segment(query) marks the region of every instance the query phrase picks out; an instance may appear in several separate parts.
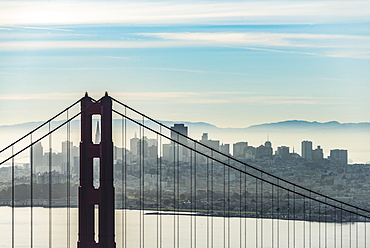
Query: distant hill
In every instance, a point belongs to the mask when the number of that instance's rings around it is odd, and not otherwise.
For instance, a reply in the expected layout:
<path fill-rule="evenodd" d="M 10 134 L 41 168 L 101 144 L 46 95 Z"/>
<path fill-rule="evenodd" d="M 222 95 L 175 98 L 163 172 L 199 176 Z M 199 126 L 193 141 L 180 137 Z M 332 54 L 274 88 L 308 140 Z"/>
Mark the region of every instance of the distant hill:
<path fill-rule="evenodd" d="M 352 129 L 356 130 L 361 129 L 367 129 L 370 131 L 370 122 L 356 123 L 340 123 L 336 121 L 325 122 L 321 122 L 313 121 L 313 122 L 298 120 L 287 120 L 289 121 L 284 121 L 273 123 L 267 123 L 258 125 L 254 125 L 247 128 L 247 129 L 255 131 L 272 130 L 292 130 L 296 131 L 297 129 L 301 131 L 308 130 L 313 131 L 311 130 L 320 131 L 347 130 Z"/>
<path fill-rule="evenodd" d="M 213 130 L 211 129 L 234 130 L 262 131 L 267 130 L 274 130 L 281 129 L 279 130 L 289 129 L 312 130 L 339 129 L 361 129 L 365 128 L 370 130 L 370 122 L 352 123 L 340 123 L 336 121 L 322 122 L 313 121 L 313 122 L 306 121 L 300 120 L 290 120 L 278 122 L 253 125 L 248 127 L 234 128 L 221 128 L 209 123 L 203 122 L 172 121 L 157 121 L 167 126 L 171 126 L 176 123 L 180 123 L 184 124 L 190 128 L 191 127 L 198 129 L 203 128 Z M 40 121 L 41 122 L 30 122 L 11 125 L 4 125 L 0 126 L 0 130 L 21 129 L 28 129 L 30 131 L 44 123 Z M 119 125 L 122 120 L 118 119 L 113 119 L 113 125 Z M 78 119 L 71 122 L 73 126 L 77 127 L 79 123 Z M 52 126 L 56 126 L 61 124 L 65 121 L 55 121 Z M 146 124 L 152 125 L 152 121 L 145 121 Z M 143 121 L 139 120 L 137 121 L 141 123 Z"/>

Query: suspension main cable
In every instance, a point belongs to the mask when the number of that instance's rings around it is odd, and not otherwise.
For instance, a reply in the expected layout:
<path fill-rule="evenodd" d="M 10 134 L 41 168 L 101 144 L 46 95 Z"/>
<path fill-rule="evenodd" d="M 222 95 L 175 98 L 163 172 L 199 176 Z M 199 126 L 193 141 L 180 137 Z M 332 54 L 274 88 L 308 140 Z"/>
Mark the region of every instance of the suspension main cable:
<path fill-rule="evenodd" d="M 320 200 L 304 194 L 297 191 L 296 192 L 291 189 L 277 184 L 273 182 L 268 181 L 268 180 L 252 174 L 227 163 L 224 162 L 217 158 L 213 158 L 213 160 L 237 171 L 241 172 L 257 179 L 285 190 L 289 192 L 294 193 L 300 196 L 305 197 L 314 201 L 324 203 L 324 201 Z M 129 120 L 147 129 L 164 137 L 173 142 L 177 143 L 176 140 L 166 136 L 151 128 L 142 124 L 131 118 L 127 116 L 124 116 Z M 323 196 L 328 199 L 342 204 L 362 211 L 370 214 L 370 210 L 363 209 L 341 201 L 322 195 Z M 193 148 L 185 144 L 180 144 L 189 149 L 206 157 L 211 158 L 210 156 L 199 151 L 195 148 Z M 352 213 L 355 214 L 355 212 L 351 210 L 345 209 L 343 206 L 339 207 L 330 203 L 325 203 L 329 206 L 344 210 L 348 213 Z M 299 188 L 304 189 L 303 187 L 287 182 L 288 184 L 293 185 Z M 317 195 L 321 195 L 320 193 L 315 192 L 311 190 L 306 190 Z M 121 116 L 124 115 L 123 114 L 115 110 L 111 110 Z M 361 216 L 366 218 L 370 218 L 369 216 L 362 214 L 358 214 Z M 286 182 L 285 180 L 278 177 L 275 177 L 281 181 Z M 266 174 L 262 170 L 261 173 Z M 194 143 L 195 146 L 198 143 Z"/>
<path fill-rule="evenodd" d="M 6 147 L 1 150 L 0 149 L 0 153 L 8 149 L 25 138 L 38 130 L 61 115 L 65 112 L 73 107 L 77 104 L 83 99 L 81 98 L 74 103 L 57 114 L 48 120 L 46 121 L 42 124 L 31 131 L 15 141 Z"/>
<path fill-rule="evenodd" d="M 289 185 L 294 186 L 298 188 L 315 194 L 318 196 L 323 197 L 340 204 L 360 210 L 367 213 L 370 213 L 370 210 L 358 207 L 348 203 L 343 202 L 334 198 L 329 197 L 323 194 L 304 187 L 287 180 L 279 177 L 272 174 L 249 164 L 243 162 L 235 158 L 230 155 L 225 154 L 213 148 L 202 143 L 183 134 L 175 130 L 170 129 L 169 127 L 156 120 L 155 120 L 144 114 L 136 110 L 116 99 L 111 97 L 112 101 L 113 101 L 119 104 L 144 117 L 158 125 L 163 127 L 195 143 L 213 151 L 223 156 L 250 168 L 263 173 L 268 176 L 286 183 Z M 113 109 L 111 110 L 119 115 L 123 115 L 121 113 Z M 135 120 L 130 118 L 126 116 L 127 118 L 140 125 Z M 145 127 L 154 132 L 158 132 L 148 127 Z M 272 184 L 272 182 L 265 180 L 265 182 Z M 345 210 L 347 209 L 342 209 Z"/>

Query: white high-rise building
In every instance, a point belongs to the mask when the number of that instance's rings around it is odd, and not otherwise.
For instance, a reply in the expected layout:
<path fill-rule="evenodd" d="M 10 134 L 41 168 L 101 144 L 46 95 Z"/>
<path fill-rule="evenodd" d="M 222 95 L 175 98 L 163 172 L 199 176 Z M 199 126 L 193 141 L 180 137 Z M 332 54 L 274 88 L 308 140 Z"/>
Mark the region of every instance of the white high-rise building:
<path fill-rule="evenodd" d="M 301 152 L 302 152 L 301 154 L 304 159 L 312 160 L 313 158 L 312 146 L 312 142 L 310 141 L 304 140 L 306 141 L 302 141 L 301 146 Z"/>
<path fill-rule="evenodd" d="M 32 159 L 31 163 L 33 163 L 33 167 L 35 168 L 43 166 L 43 148 L 41 142 L 38 142 L 34 144 L 32 148 Z M 37 171 L 36 169 L 35 171 Z"/>

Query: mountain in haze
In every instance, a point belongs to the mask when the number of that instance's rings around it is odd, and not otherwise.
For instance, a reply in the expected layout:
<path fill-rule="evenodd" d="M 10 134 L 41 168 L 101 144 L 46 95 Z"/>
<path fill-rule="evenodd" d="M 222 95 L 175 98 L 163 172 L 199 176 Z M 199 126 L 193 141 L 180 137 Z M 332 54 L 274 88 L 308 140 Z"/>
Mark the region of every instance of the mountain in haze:
<path fill-rule="evenodd" d="M 268 123 L 257 125 L 253 125 L 247 128 L 251 131 L 279 130 L 282 131 L 286 130 L 293 131 L 299 130 L 302 131 L 306 130 L 309 131 L 316 131 L 349 130 L 355 130 L 366 129 L 370 130 L 370 122 L 354 123 L 340 123 L 336 121 L 322 122 L 313 121 L 313 122 L 306 121 L 300 120 L 287 120 L 289 121 L 284 121 L 273 123 Z"/>
<path fill-rule="evenodd" d="M 287 130 L 298 130 L 302 131 L 307 130 L 315 130 L 320 131 L 338 129 L 345 130 L 353 129 L 355 130 L 362 129 L 366 129 L 370 130 L 370 122 L 352 123 L 339 123 L 338 121 L 320 122 L 315 121 L 291 120 L 284 121 L 271 123 L 267 123 L 255 125 L 243 128 L 221 128 L 209 123 L 203 122 L 172 121 L 157 121 L 167 126 L 171 126 L 176 123 L 180 123 L 184 124 L 190 128 L 203 129 L 206 131 L 209 130 L 213 130 L 217 129 L 235 131 L 235 130 L 254 131 L 278 130 L 282 131 Z M 4 125 L 0 126 L 0 130 L 4 130 L 27 129 L 30 131 L 44 123 L 45 122 L 30 122 L 18 124 L 10 125 Z M 78 127 L 81 123 L 77 120 L 73 120 L 70 124 L 74 127 Z M 113 125 L 119 125 L 123 121 L 119 119 L 113 119 Z M 57 126 L 63 123 L 65 121 L 55 121 L 51 126 Z M 156 125 L 153 122 L 149 121 L 144 122 L 150 126 Z M 139 124 L 143 121 L 138 120 Z"/>

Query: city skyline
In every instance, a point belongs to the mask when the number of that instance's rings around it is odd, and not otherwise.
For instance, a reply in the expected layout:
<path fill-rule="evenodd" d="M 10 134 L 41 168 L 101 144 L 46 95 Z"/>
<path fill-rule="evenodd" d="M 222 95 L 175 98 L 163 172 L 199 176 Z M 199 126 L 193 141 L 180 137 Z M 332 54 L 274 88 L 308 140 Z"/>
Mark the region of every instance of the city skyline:
<path fill-rule="evenodd" d="M 0 1 L 5 14 L 0 17 L 0 89 L 0 126 L 47 119 L 82 96 L 86 90 L 94 98 L 100 98 L 106 90 L 114 97 L 158 119 L 180 121 L 207 122 L 222 127 L 244 127 L 256 124 L 296 119 L 309 121 L 370 122 L 368 98 L 370 75 L 369 39 L 370 6 L 368 1 L 286 1 L 282 2 L 270 1 L 200 1 L 159 1 L 155 2 L 135 1 L 79 1 L 62 3 L 38 1 Z"/>

